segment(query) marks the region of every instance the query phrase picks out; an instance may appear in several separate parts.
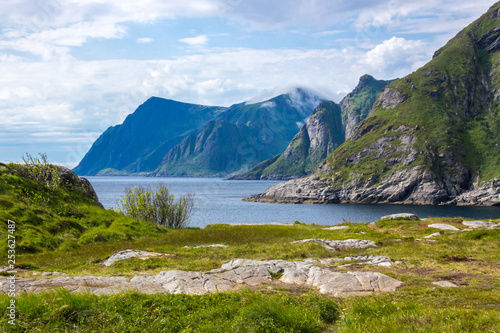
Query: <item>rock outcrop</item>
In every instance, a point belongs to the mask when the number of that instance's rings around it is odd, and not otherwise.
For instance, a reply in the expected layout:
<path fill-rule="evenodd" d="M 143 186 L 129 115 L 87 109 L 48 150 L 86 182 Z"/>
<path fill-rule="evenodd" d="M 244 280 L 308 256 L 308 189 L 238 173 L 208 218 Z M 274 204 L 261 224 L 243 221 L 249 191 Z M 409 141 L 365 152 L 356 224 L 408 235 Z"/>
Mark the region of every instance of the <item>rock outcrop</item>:
<path fill-rule="evenodd" d="M 75 172 L 65 167 L 57 166 L 56 168 L 59 179 L 60 184 L 73 190 L 78 190 L 83 192 L 88 198 L 94 200 L 99 206 L 103 207 L 99 200 L 96 192 L 91 184 L 86 178 L 82 177 L 78 177 Z"/>
<path fill-rule="evenodd" d="M 380 273 L 363 271 L 342 273 L 333 271 L 326 267 L 322 267 L 300 262 L 289 262 L 281 260 L 274 260 L 262 261 L 243 259 L 237 259 L 208 272 L 172 271 L 164 271 L 155 276 L 145 273 L 137 274 L 130 280 L 124 277 L 72 276 L 59 276 L 55 278 L 43 279 L 32 279 L 22 278 L 16 279 L 16 292 L 38 292 L 55 288 L 63 288 L 75 292 L 90 292 L 96 294 L 112 294 L 124 291 L 131 290 L 147 293 L 168 293 L 198 294 L 213 293 L 234 290 L 242 287 L 274 282 L 272 273 L 281 275 L 278 280 L 282 283 L 300 285 L 318 288 L 321 293 L 339 296 L 361 295 L 376 292 L 392 292 L 401 286 L 402 282 Z M 9 282 L 6 277 L 0 277 L 0 291 L 7 293 L 9 289 Z"/>
<path fill-rule="evenodd" d="M 311 175 L 274 186 L 248 200 L 276 202 L 361 203 L 385 203 L 474 205 L 485 206 L 500 205 L 500 151 L 499 147 L 500 137 L 500 73 L 497 58 L 500 52 L 496 46 L 500 33 L 500 18 L 491 14 L 500 8 L 500 4 L 496 4 L 482 17 L 462 31 L 439 50 L 431 61 L 413 73 L 388 85 L 378 97 L 369 116 L 356 126 L 351 137 L 326 158 Z"/>

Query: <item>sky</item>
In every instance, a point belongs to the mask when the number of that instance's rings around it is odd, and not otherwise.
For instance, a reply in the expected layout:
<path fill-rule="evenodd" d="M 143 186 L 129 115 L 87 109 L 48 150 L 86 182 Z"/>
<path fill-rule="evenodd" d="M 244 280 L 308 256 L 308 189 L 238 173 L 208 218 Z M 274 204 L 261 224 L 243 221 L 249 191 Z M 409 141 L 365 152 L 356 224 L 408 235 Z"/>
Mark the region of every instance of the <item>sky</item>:
<path fill-rule="evenodd" d="M 21 161 L 23 153 L 47 153 L 50 162 L 73 167 L 78 163 L 101 133 L 111 126 L 119 124 L 151 95 L 190 103 L 227 106 L 249 100 L 263 100 L 298 86 L 312 89 L 337 102 L 355 87 L 361 74 L 369 74 L 378 79 L 390 79 L 403 77 L 430 61 L 434 52 L 462 29 L 483 14 L 495 2 L 482 0 L 391 0 L 387 1 L 357 0 L 140 0 L 5 0 L 0 3 L 0 161 Z"/>

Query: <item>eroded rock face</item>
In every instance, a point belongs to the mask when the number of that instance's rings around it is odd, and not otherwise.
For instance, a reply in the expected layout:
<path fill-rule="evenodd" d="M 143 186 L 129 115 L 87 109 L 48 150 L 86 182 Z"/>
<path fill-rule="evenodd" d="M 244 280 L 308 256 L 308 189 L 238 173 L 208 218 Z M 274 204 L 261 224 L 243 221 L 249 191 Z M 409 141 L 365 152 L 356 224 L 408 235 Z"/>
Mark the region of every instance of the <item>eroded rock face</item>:
<path fill-rule="evenodd" d="M 392 292 L 401 286 L 402 282 L 377 272 L 349 272 L 345 273 L 335 272 L 326 267 L 315 266 L 304 262 L 291 262 L 280 260 L 272 260 L 262 261 L 243 259 L 237 259 L 208 272 L 198 272 L 174 270 L 161 272 L 155 276 L 145 273 L 138 274 L 129 280 L 124 277 L 107 277 L 89 276 L 59 277 L 47 279 L 28 279 L 22 278 L 16 280 L 16 292 L 36 292 L 58 288 L 64 288 L 74 292 L 82 292 L 89 291 L 95 294 L 111 294 L 129 290 L 133 290 L 146 293 L 168 293 L 198 294 L 213 293 L 234 290 L 246 285 L 258 285 L 265 282 L 273 282 L 272 274 L 282 273 L 279 282 L 314 287 L 318 288 L 321 293 L 337 296 L 360 295 L 375 292 Z M 9 288 L 9 284 L 6 277 L 0 277 L 0 291 L 7 293 Z"/>

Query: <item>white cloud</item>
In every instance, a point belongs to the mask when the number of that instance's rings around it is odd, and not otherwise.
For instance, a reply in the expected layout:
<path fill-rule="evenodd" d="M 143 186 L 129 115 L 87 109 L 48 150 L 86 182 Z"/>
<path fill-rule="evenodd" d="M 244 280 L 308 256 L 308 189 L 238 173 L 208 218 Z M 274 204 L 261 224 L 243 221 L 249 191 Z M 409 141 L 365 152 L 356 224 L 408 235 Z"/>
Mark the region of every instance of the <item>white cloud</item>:
<path fill-rule="evenodd" d="M 179 39 L 180 42 L 185 43 L 191 46 L 199 46 L 204 45 L 208 42 L 209 38 L 205 35 L 197 35 L 199 36 L 185 38 Z"/>
<path fill-rule="evenodd" d="M 413 60 L 415 56 L 423 56 L 417 51 L 423 47 L 423 42 L 418 40 L 407 40 L 404 38 L 392 37 L 391 39 L 383 41 L 383 43 L 378 45 L 367 53 L 365 63 L 370 67 L 384 69 L 390 66 L 394 66 L 396 64 L 406 63 Z"/>
<path fill-rule="evenodd" d="M 154 41 L 154 39 L 152 38 L 144 37 L 142 38 L 137 38 L 136 41 L 137 43 L 142 44 L 150 43 Z"/>

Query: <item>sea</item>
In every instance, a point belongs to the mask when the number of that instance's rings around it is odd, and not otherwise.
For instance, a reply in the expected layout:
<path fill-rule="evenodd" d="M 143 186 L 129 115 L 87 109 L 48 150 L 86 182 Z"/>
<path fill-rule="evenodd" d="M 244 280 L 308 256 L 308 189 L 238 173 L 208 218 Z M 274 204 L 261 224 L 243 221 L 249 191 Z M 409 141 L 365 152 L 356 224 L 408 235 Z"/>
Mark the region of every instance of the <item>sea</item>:
<path fill-rule="evenodd" d="M 259 193 L 279 182 L 275 181 L 243 180 L 226 180 L 218 178 L 210 178 L 172 177 L 165 178 L 153 177 L 85 177 L 91 182 L 101 202 L 106 208 L 119 210 L 119 201 L 124 198 L 125 189 L 137 186 L 150 187 L 154 189 L 156 184 L 161 183 L 169 187 L 170 191 L 177 197 L 191 193 L 195 195 L 195 207 L 188 226 L 202 228 L 211 224 L 248 223 L 293 223 L 297 221 L 308 224 L 327 225 L 335 225 L 345 221 L 352 222 L 372 222 L 378 220 L 381 216 L 398 213 L 416 213 L 420 218 L 435 217 L 459 217 L 477 219 L 500 219 L 500 207 L 469 207 L 418 205 L 355 204 L 289 204 L 245 202 L 241 199 Z"/>

